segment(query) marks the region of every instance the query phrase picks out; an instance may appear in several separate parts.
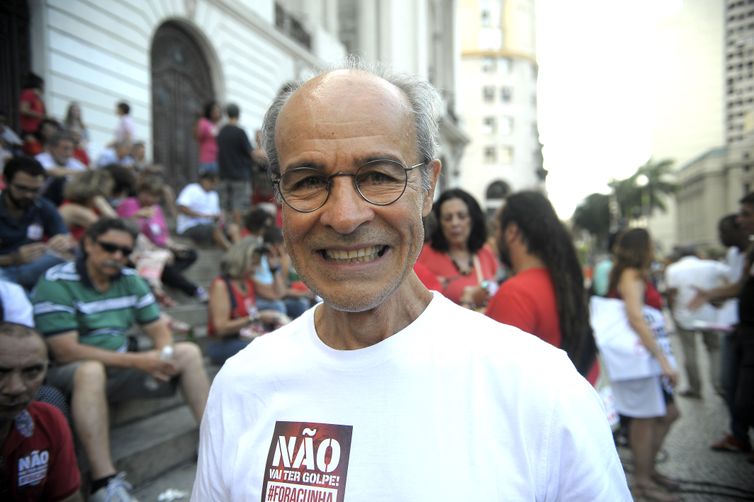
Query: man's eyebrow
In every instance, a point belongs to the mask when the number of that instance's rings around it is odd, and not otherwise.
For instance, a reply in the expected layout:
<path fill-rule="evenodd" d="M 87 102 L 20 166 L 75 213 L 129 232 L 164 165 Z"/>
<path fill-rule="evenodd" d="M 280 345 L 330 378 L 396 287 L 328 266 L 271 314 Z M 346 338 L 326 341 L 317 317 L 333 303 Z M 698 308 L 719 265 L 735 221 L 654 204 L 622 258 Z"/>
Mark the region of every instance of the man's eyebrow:
<path fill-rule="evenodd" d="M 389 160 L 405 164 L 401 158 L 393 154 L 381 153 L 375 153 L 356 157 L 351 167 L 358 167 L 377 160 Z M 314 161 L 299 161 L 286 166 L 285 170 L 289 170 L 299 168 L 311 168 L 319 170 L 326 170 L 328 166 L 326 163 Z"/>
<path fill-rule="evenodd" d="M 14 367 L 8 367 L 0 366 L 0 372 L 9 372 L 17 369 L 23 371 L 31 369 L 44 368 L 45 364 L 44 362 L 40 362 L 38 363 L 30 364 L 30 365 L 18 368 Z"/>

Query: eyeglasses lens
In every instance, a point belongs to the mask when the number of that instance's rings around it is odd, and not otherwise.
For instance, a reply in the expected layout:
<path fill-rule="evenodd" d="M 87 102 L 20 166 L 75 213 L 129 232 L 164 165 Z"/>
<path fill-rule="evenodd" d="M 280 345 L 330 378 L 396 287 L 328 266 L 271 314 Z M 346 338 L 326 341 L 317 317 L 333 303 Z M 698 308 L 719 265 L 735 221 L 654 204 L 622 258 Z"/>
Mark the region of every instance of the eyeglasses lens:
<path fill-rule="evenodd" d="M 337 173 L 327 176 L 318 169 L 307 167 L 294 168 L 285 172 L 279 180 L 279 189 L 285 202 L 297 211 L 306 212 L 314 211 L 324 205 L 328 197 L 333 177 L 340 176 L 353 176 L 356 189 L 367 202 L 377 205 L 387 205 L 391 204 L 400 198 L 404 191 L 407 183 L 407 170 L 401 162 L 390 160 L 375 160 L 362 165 L 353 173 Z"/>

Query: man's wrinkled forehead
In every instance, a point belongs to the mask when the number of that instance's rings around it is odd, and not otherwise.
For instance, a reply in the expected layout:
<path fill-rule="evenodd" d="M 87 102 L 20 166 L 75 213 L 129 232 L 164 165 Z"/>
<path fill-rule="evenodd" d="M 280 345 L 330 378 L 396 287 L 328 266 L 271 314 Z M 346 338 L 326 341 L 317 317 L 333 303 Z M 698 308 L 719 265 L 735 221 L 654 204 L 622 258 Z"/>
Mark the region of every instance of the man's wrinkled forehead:
<path fill-rule="evenodd" d="M 404 119 L 410 121 L 410 105 L 403 91 L 380 77 L 359 70 L 338 70 L 314 78 L 297 89 L 281 110 L 276 126 L 276 137 L 285 137 L 290 140 L 300 129 L 314 126 L 321 136 L 337 139 L 349 137 L 352 125 L 369 121 L 377 108 L 396 117 L 395 127 L 405 127 Z"/>

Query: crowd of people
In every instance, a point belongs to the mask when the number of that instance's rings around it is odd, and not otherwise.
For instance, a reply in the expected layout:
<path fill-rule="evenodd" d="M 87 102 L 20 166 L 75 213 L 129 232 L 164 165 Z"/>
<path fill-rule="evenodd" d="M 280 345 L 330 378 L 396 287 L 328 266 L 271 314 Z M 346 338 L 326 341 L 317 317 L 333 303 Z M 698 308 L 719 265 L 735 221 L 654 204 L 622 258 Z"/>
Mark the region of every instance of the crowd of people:
<path fill-rule="evenodd" d="M 587 283 L 571 235 L 544 194 L 530 190 L 510 194 L 500 210 L 489 218 L 471 194 L 457 187 L 434 194 L 441 167 L 436 158 L 435 90 L 420 81 L 355 66 L 283 88 L 264 119 L 264 148 L 255 147 L 239 124 L 239 106 L 208 102 L 194 129 L 200 157 L 195 179 L 176 193 L 158 165 L 149 165 L 127 102 L 119 102 L 113 140 L 93 161 L 85 149 L 89 136 L 79 103 L 71 103 L 62 122 L 50 118 L 42 99 L 44 82 L 33 75 L 22 94 L 18 135 L 3 124 L 3 188 L 0 197 L 0 380 L 0 434 L 5 464 L 44 449 L 50 457 L 45 473 L 4 477 L 0 493 L 24 500 L 80 500 L 73 435 L 89 464 L 91 500 L 131 500 L 131 486 L 111 461 L 108 405 L 130 399 L 168 396 L 179 388 L 202 432 L 194 500 L 256 500 L 274 488 L 268 474 L 293 457 L 295 441 L 315 434 L 316 444 L 336 444 L 349 469 L 332 467 L 358 499 L 437 500 L 539 498 L 628 500 L 630 496 L 602 399 L 594 388 L 608 382 L 633 461 L 630 491 L 636 499 L 678 501 L 677 482 L 656 470 L 655 458 L 679 413 L 674 395 L 698 400 L 702 395 L 694 336 L 701 332 L 710 357 L 713 388 L 725 398 L 731 419 L 729 432 L 712 449 L 751 452 L 748 431 L 752 424 L 751 238 L 754 233 L 754 194 L 741 199 L 741 213 L 720 220 L 720 242 L 729 249 L 725 263 L 702 259 L 695 250 L 683 248 L 658 285 L 653 242 L 646 229 L 629 228 L 611 237 L 610 257 L 596 267 L 592 284 Z M 590 293 L 620 303 L 625 321 L 657 369 L 648 376 L 619 379 L 606 361 L 590 316 Z M 192 328 L 164 313 L 179 296 L 207 309 L 206 355 L 194 343 L 175 339 Z M 667 304 L 682 345 L 689 388 L 677 393 L 678 370 L 647 308 L 661 312 Z M 185 273 L 209 247 L 223 251 L 216 275 L 208 284 L 196 284 Z M 255 205 L 252 188 L 254 171 L 268 164 L 277 200 Z M 400 460 L 395 447 L 430 452 L 441 436 L 453 454 Z M 70 405 L 70 430 L 64 411 L 44 402 L 39 390 L 44 382 Z M 211 399 L 203 355 L 221 368 Z M 391 437 L 381 432 L 386 418 L 403 421 Z M 501 471 L 516 482 L 500 481 Z M 438 475 L 449 481 L 436 487 Z M 531 462 L 535 453 L 547 461 Z"/>
<path fill-rule="evenodd" d="M 89 136 L 79 103 L 71 103 L 62 122 L 50 116 L 42 99 L 44 82 L 34 76 L 21 96 L 19 133 L 2 122 L 2 192 L 0 196 L 0 295 L 3 397 L 0 435 L 3 439 L 1 498 L 16 500 L 79 500 L 80 480 L 71 441 L 57 431 L 69 424 L 88 464 L 90 500 L 131 501 L 130 487 L 123 473 L 117 472 L 110 453 L 108 411 L 111 404 L 133 399 L 167 396 L 180 389 L 198 424 L 202 417 L 210 386 L 198 344 L 175 339 L 193 328 L 164 312 L 182 298 L 208 310 L 209 358 L 219 365 L 255 338 L 285 324 L 312 305 L 314 297 L 298 279 L 282 245 L 282 237 L 276 224 L 277 208 L 269 203 L 251 208 L 251 171 L 265 158 L 238 126 L 239 107 L 228 104 L 228 123 L 219 129 L 220 106 L 207 107 L 209 115 L 196 123 L 202 161 L 193 181 L 176 193 L 166 180 L 161 166 L 148 164 L 127 102 L 119 102 L 112 142 L 92 159 L 85 148 Z M 206 249 L 226 251 L 213 284 L 197 284 L 184 273 Z M 44 451 L 46 469 L 9 469 L 10 464 Z"/>

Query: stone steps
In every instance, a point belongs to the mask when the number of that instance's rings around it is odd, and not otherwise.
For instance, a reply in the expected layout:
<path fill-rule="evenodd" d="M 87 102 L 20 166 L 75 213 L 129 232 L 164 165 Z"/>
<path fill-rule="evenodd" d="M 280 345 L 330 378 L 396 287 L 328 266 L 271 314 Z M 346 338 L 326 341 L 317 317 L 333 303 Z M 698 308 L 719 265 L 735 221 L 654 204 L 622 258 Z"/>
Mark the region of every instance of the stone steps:
<path fill-rule="evenodd" d="M 173 500 L 178 500 L 187 501 L 191 493 L 196 472 L 196 461 L 192 461 L 179 465 L 166 472 L 158 478 L 144 483 L 137 487 L 134 492 L 134 496 L 141 502 L 147 502 L 158 501 L 160 496 L 166 497 L 171 494 L 177 497 Z M 184 498 L 177 498 L 178 492 L 181 492 L 186 495 Z"/>
<path fill-rule="evenodd" d="M 120 427 L 115 427 L 111 432 L 111 448 L 114 462 L 118 471 L 127 472 L 129 482 L 135 486 L 139 486 L 162 475 L 176 466 L 195 460 L 198 450 L 198 427 L 187 406 L 183 405 L 147 417 Z"/>

